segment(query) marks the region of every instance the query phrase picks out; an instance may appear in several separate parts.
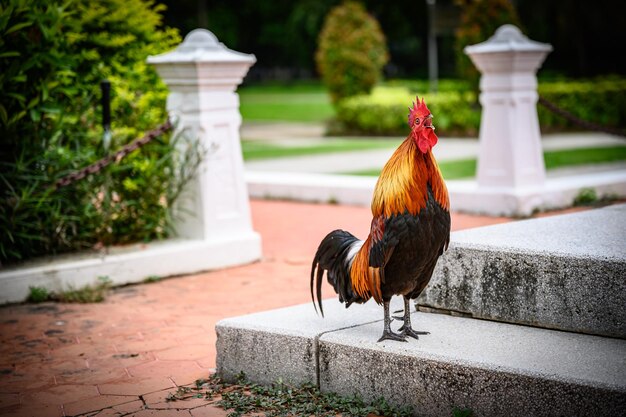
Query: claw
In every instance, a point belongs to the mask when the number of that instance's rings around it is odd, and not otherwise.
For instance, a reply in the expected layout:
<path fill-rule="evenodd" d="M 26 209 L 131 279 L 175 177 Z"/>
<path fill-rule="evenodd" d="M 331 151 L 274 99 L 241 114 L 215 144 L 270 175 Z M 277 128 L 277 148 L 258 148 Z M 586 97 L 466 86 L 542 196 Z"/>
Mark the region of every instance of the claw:
<path fill-rule="evenodd" d="M 398 330 L 400 331 L 402 335 L 416 339 L 419 339 L 418 335 L 424 335 L 431 334 L 428 332 L 416 331 L 410 328 L 405 328 L 404 325 Z"/>
<path fill-rule="evenodd" d="M 409 331 L 417 335 L 429 335 L 430 333 L 431 332 L 423 331 L 419 331 L 413 330 L 410 326 L 408 330 Z M 405 331 L 405 326 L 404 324 L 397 330 L 401 333 Z"/>
<path fill-rule="evenodd" d="M 384 331 L 382 335 L 378 341 L 376 342 L 380 342 L 386 340 L 391 340 L 403 342 L 407 342 L 408 341 L 405 335 L 392 332 L 393 331 Z"/>

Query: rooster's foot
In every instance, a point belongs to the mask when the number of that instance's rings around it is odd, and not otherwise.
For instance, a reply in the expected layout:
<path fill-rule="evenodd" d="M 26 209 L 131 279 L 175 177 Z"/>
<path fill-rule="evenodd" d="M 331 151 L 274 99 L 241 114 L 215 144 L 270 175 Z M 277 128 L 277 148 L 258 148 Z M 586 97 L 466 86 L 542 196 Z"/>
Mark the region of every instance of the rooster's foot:
<path fill-rule="evenodd" d="M 402 334 L 394 333 L 395 332 L 385 330 L 383 333 L 382 337 L 376 342 L 380 342 L 384 340 L 392 340 L 396 341 L 407 342 L 406 336 Z"/>

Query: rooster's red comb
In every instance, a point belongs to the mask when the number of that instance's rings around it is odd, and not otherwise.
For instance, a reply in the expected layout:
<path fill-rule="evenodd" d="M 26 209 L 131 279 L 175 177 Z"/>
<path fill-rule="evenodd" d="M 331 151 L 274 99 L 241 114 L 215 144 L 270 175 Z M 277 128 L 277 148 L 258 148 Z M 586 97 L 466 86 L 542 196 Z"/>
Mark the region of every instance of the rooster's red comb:
<path fill-rule="evenodd" d="M 409 126 L 412 128 L 417 118 L 422 118 L 429 115 L 431 111 L 427 107 L 422 97 L 421 101 L 416 95 L 416 102 L 413 103 L 413 107 L 409 107 L 408 122 Z"/>

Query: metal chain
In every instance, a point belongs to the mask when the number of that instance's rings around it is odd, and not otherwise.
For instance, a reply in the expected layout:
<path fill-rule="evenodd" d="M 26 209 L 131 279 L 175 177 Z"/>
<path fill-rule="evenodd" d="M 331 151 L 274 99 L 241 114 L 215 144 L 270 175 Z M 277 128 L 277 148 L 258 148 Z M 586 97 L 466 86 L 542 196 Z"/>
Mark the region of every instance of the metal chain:
<path fill-rule="evenodd" d="M 587 130 L 592 130 L 603 132 L 622 137 L 626 137 L 626 132 L 619 129 L 601 125 L 581 119 L 575 116 L 571 113 L 557 106 L 553 103 L 540 96 L 538 102 L 552 112 Z"/>
<path fill-rule="evenodd" d="M 172 124 L 169 119 L 160 126 L 148 132 L 142 137 L 135 140 L 126 145 L 116 152 L 105 157 L 93 163 L 88 166 L 77 171 L 75 171 L 57 180 L 54 185 L 56 189 L 64 187 L 84 178 L 89 175 L 99 172 L 105 167 L 114 162 L 118 162 L 129 154 L 150 142 L 157 137 L 168 131 L 172 128 Z"/>

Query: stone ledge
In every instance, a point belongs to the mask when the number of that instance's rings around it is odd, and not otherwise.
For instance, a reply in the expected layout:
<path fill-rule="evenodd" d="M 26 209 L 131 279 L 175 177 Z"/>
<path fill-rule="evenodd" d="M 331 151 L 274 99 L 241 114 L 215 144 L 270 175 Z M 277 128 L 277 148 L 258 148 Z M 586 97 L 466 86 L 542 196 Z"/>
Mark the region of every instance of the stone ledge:
<path fill-rule="evenodd" d="M 430 283 L 417 302 L 421 306 L 461 313 L 474 317 L 598 335 L 626 338 L 626 222 L 626 204 L 596 210 L 542 219 L 536 219 L 486 227 L 453 233 L 449 251 L 440 259 Z"/>
<path fill-rule="evenodd" d="M 325 300 L 326 320 L 316 316 L 312 306 L 308 304 L 225 320 L 218 323 L 217 360 L 218 373 L 229 381 L 242 370 L 251 381 L 266 384 L 281 378 L 292 383 L 317 382 L 321 389 L 347 395 L 356 393 L 370 400 L 383 396 L 394 405 L 411 405 L 419 416 L 449 416 L 453 407 L 469 407 L 479 416 L 509 415 L 512 409 L 535 416 L 582 415 L 622 415 L 626 408 L 626 341 L 488 321 L 414 312 L 412 318 L 415 329 L 431 331 L 429 335 L 405 343 L 389 342 L 376 343 L 382 329 L 382 308 L 372 303 L 345 310 L 336 300 Z"/>
<path fill-rule="evenodd" d="M 0 271 L 0 303 L 21 302 L 29 295 L 29 286 L 41 286 L 51 291 L 57 292 L 66 290 L 71 286 L 75 288 L 94 284 L 100 276 L 107 276 L 113 285 L 120 285 L 140 282 L 151 276 L 163 277 L 223 268 L 254 262 L 261 258 L 261 238 L 257 233 L 251 232 L 210 240 L 195 240 L 173 239 L 145 244 L 132 245 L 122 248 L 114 248 L 110 254 L 94 255 L 74 254 L 40 261 L 34 260 L 18 267 L 5 268 Z"/>

